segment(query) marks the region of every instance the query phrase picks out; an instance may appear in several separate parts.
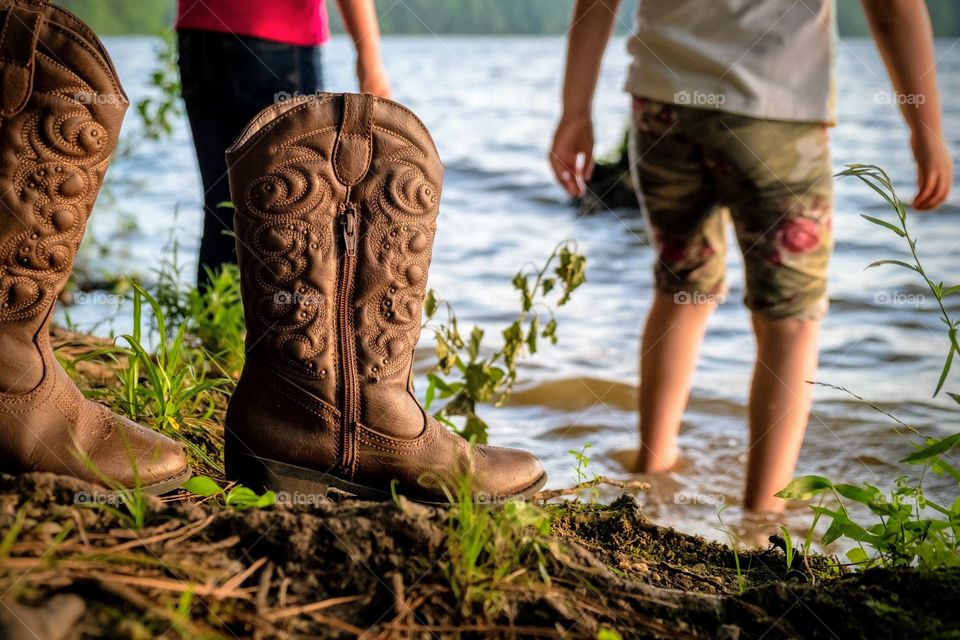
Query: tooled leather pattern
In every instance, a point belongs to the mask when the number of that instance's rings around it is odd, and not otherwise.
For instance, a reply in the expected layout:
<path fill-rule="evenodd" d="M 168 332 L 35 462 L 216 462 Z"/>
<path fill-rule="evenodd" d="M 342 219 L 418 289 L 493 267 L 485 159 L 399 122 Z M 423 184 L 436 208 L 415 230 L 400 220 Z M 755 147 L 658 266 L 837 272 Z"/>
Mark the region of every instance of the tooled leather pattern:
<path fill-rule="evenodd" d="M 26 109 L 16 116 L 2 122 L 4 140 L 15 143 L 13 168 L 3 176 L 5 215 L 14 217 L 17 222 L 6 227 L 15 229 L 0 243 L 0 322 L 28 319 L 45 314 L 58 295 L 70 271 L 113 146 L 110 133 L 95 117 L 94 109 L 83 101 L 84 96 L 98 95 L 88 84 L 45 56 L 37 54 L 37 73 L 56 79 L 55 88 L 39 92 L 35 90 Z"/>
<path fill-rule="evenodd" d="M 433 183 L 424 171 L 431 163 L 430 151 L 403 134 L 374 126 L 376 142 L 383 150 L 375 156 L 371 172 L 376 181 L 372 189 L 367 189 L 362 208 L 370 214 L 364 221 L 364 255 L 374 259 L 361 267 L 366 273 L 363 281 L 374 284 L 359 294 L 357 327 L 360 373 L 368 379 L 375 380 L 395 377 L 405 383 L 420 330 L 422 306 L 439 209 L 440 185 Z"/>
<path fill-rule="evenodd" d="M 276 354 L 284 368 L 291 367 L 300 375 L 312 379 L 336 378 L 324 366 L 325 357 L 335 344 L 331 335 L 330 320 L 334 294 L 329 276 L 324 274 L 324 265 L 331 260 L 334 249 L 332 218 L 335 214 L 333 186 L 329 177 L 330 165 L 329 156 L 314 145 L 300 145 L 301 141 L 320 139 L 327 144 L 319 145 L 323 150 L 332 148 L 336 132 L 335 126 L 307 133 L 278 146 L 280 161 L 271 170 L 248 185 L 238 209 L 243 224 L 238 225 L 240 251 L 248 258 L 241 261 L 246 292 L 251 302 L 246 305 L 251 330 L 265 336 L 267 352 Z"/>

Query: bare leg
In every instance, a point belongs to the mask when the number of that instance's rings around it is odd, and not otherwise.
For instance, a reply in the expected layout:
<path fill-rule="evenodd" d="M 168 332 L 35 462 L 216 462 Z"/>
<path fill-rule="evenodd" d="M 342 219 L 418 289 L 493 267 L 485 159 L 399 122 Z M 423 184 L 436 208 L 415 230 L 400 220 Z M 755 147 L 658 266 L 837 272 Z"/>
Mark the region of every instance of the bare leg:
<path fill-rule="evenodd" d="M 682 416 L 686 406 L 700 346 L 705 332 L 707 321 L 715 306 L 714 302 L 680 304 L 675 301 L 673 294 L 656 293 L 644 330 L 641 348 L 640 365 L 641 373 L 639 411 L 640 418 L 641 446 L 636 465 L 639 472 L 657 473 L 669 470 L 677 459 L 676 441 Z"/>
<path fill-rule="evenodd" d="M 812 385 L 806 383 L 814 377 L 818 361 L 818 339 L 820 320 L 794 319 L 773 320 L 754 314 L 753 321 L 758 347 L 749 403 L 750 445 L 745 497 L 745 509 L 756 512 L 781 512 L 786 502 L 773 496 L 792 479 L 807 425 L 812 401 Z"/>

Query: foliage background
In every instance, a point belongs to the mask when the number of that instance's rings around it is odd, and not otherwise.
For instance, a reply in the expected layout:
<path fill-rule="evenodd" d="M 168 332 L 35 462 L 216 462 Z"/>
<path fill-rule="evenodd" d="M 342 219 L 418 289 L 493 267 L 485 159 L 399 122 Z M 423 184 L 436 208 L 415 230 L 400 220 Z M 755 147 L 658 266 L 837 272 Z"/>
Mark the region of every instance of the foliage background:
<path fill-rule="evenodd" d="M 555 34 L 564 32 L 574 0 L 377 0 L 383 33 L 390 34 Z M 78 14 L 102 35 L 163 33 L 172 23 L 177 0 L 54 0 L 59 4 Z M 939 36 L 960 36 L 960 0 L 925 0 L 930 10 L 935 33 Z M 850 36 L 869 35 L 859 0 L 836 0 L 838 23 L 841 35 Z M 635 0 L 623 0 L 622 5 L 622 22 L 619 27 L 620 32 L 628 31 Z M 336 10 L 331 10 L 331 24 L 334 32 L 342 32 L 342 27 Z"/>

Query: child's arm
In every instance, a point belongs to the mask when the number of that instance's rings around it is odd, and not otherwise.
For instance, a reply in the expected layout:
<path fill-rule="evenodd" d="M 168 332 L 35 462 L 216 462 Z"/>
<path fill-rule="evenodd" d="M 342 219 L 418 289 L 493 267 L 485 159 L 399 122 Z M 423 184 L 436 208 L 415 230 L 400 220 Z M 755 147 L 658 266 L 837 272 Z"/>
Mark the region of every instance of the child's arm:
<path fill-rule="evenodd" d="M 585 181 L 590 179 L 593 168 L 593 148 L 592 103 L 600 70 L 602 58 L 614 26 L 619 0 L 577 0 L 571 20 L 562 97 L 562 114 L 555 133 L 549 157 L 551 165 L 557 179 L 567 192 L 574 196 L 584 195 Z"/>
<path fill-rule="evenodd" d="M 338 0 L 338 7 L 343 20 L 345 29 L 353 41 L 356 52 L 356 70 L 360 92 L 371 93 L 380 97 L 389 98 L 391 94 L 389 84 L 382 63 L 380 53 L 380 33 L 374 0 Z"/>
<path fill-rule="evenodd" d="M 940 105 L 937 87 L 932 32 L 929 15 L 925 3 L 918 0 L 861 0 L 872 32 L 893 84 L 902 114 L 912 133 L 911 144 L 918 171 L 917 178 L 918 191 L 912 206 L 918 210 L 932 209 L 943 203 L 952 187 L 953 167 L 952 159 L 943 136 Z"/>

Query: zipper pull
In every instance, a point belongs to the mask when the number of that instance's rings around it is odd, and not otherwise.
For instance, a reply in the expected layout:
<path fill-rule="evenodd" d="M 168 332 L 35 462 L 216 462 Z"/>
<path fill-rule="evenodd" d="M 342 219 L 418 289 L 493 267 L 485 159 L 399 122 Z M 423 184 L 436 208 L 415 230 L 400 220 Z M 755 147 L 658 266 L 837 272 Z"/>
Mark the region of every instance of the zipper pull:
<path fill-rule="evenodd" d="M 343 232 L 344 243 L 347 256 L 356 256 L 358 241 L 357 226 L 358 218 L 355 204 L 350 202 L 341 204 Z"/>

